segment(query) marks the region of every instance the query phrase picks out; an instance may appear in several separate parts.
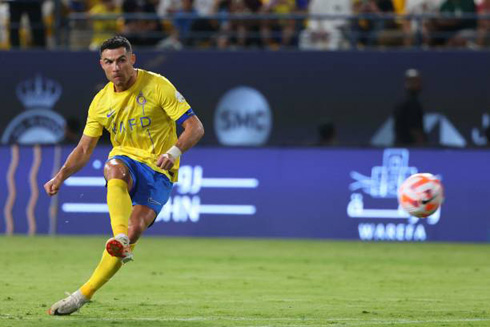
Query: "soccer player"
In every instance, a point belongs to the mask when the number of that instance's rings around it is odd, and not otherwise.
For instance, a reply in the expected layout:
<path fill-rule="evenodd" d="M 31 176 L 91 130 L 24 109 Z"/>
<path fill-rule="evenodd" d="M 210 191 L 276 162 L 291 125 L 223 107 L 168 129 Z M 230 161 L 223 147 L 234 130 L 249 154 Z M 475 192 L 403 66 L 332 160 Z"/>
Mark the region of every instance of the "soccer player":
<path fill-rule="evenodd" d="M 74 293 L 52 305 L 48 312 L 52 315 L 68 315 L 76 311 L 89 301 L 97 290 L 101 287 L 126 263 L 133 259 L 132 251 L 138 239 L 147 228 L 151 226 L 169 197 L 173 184 L 177 179 L 180 155 L 192 147 L 202 138 L 204 131 L 202 124 L 185 99 L 165 77 L 148 71 L 134 68 L 136 58 L 127 39 L 118 35 L 105 41 L 100 47 L 100 64 L 109 82 L 94 98 L 89 108 L 87 122 L 81 139 L 58 173 L 43 186 L 49 196 L 57 194 L 63 182 L 69 177 L 81 169 L 88 162 L 104 127 L 110 134 L 113 148 L 104 167 L 104 175 L 107 182 L 107 201 L 112 228 L 114 236 L 107 241 L 101 260 L 89 280 Z M 177 139 L 176 123 L 181 125 L 184 130 Z"/>

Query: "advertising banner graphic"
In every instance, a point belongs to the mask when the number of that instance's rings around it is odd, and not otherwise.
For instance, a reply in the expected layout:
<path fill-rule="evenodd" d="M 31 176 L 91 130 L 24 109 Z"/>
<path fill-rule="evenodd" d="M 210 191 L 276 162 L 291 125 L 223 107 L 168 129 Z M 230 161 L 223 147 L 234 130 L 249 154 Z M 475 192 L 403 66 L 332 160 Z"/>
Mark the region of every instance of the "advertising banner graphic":
<path fill-rule="evenodd" d="M 62 93 L 62 88 L 60 84 L 55 81 L 44 78 L 39 74 L 33 79 L 26 80 L 21 82 L 17 85 L 15 94 L 26 110 L 12 119 L 3 132 L 1 140 L 2 144 L 10 144 L 14 143 L 21 144 L 55 144 L 63 141 L 64 137 L 65 119 L 60 115 L 52 110 Z"/>
<path fill-rule="evenodd" d="M 146 234 L 157 235 L 220 237 L 265 237 L 343 239 L 370 241 L 415 242 L 433 241 L 486 242 L 490 241 L 490 201 L 489 176 L 490 152 L 482 150 L 362 149 L 339 149 L 319 148 L 297 149 L 262 148 L 195 148 L 184 155 L 179 177 L 170 199 Z M 0 202 L 4 215 L 0 223 L 0 233 L 41 234 L 110 234 L 103 167 L 110 149 L 102 146 L 97 147 L 89 163 L 83 170 L 66 180 L 58 195 L 50 198 L 44 192 L 43 185 L 60 165 L 73 148 L 67 146 L 59 147 L 44 146 L 24 147 L 0 147 L 0 172 L 5 178 L 0 179 Z M 417 172 L 428 172 L 438 176 L 442 181 L 446 198 L 441 208 L 426 220 L 411 217 L 399 208 L 396 197 L 398 188 L 405 178 Z"/>
<path fill-rule="evenodd" d="M 248 146 L 298 146 L 319 144 L 319 128 L 327 123 L 334 127 L 336 138 L 333 143 L 343 146 L 370 145 L 388 147 L 393 146 L 393 124 L 391 119 L 394 108 L 405 99 L 404 78 L 406 69 L 415 68 L 421 72 L 423 88 L 419 99 L 426 113 L 424 125 L 431 146 L 466 147 L 480 147 L 488 145 L 486 132 L 489 127 L 490 101 L 488 86 L 490 82 L 488 52 L 410 52 L 406 51 L 372 52 L 278 52 L 274 53 L 258 51 L 238 52 L 170 52 L 136 51 L 136 67 L 162 74 L 176 86 L 203 122 L 206 132 L 201 145 Z M 56 114 L 71 122 L 77 120 L 83 128 L 89 106 L 94 96 L 108 82 L 99 64 L 99 55 L 95 52 L 71 52 L 55 51 L 31 53 L 33 52 L 0 52 L 4 78 L 0 82 L 0 97 L 2 101 L 2 117 L 0 131 L 4 143 L 23 143 L 34 134 L 47 141 L 58 140 L 62 121 L 51 116 Z M 42 113 L 28 103 L 45 103 Z M 18 115 L 35 115 L 33 119 L 20 119 Z"/>

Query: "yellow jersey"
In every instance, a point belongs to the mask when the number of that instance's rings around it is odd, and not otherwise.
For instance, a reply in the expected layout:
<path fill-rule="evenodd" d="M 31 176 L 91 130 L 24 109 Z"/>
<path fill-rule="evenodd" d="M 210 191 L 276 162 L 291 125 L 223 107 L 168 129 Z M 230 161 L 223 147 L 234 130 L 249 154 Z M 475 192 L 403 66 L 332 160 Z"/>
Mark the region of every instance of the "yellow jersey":
<path fill-rule="evenodd" d="M 89 109 L 84 134 L 91 137 L 101 137 L 104 127 L 110 134 L 113 148 L 108 157 L 123 155 L 145 164 L 154 170 L 164 174 L 173 182 L 177 182 L 179 163 L 180 159 L 177 159 L 172 169 L 167 171 L 156 166 L 157 158 L 177 142 L 176 121 L 191 108 L 185 99 L 166 78 L 158 74 L 138 69 L 136 82 L 128 89 L 122 92 L 115 92 L 113 83 L 109 82 L 94 98 Z"/>

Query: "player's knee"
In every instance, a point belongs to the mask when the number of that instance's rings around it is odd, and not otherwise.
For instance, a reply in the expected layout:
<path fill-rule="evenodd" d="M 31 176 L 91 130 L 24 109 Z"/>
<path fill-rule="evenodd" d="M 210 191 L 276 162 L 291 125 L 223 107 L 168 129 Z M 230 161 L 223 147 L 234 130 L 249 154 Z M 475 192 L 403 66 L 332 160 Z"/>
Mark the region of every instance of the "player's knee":
<path fill-rule="evenodd" d="M 130 180 L 130 176 L 128 168 L 121 162 L 119 160 L 115 159 L 110 159 L 112 160 L 107 161 L 104 167 L 104 175 L 107 180 L 114 179 L 120 179 L 124 180 L 129 184 Z"/>

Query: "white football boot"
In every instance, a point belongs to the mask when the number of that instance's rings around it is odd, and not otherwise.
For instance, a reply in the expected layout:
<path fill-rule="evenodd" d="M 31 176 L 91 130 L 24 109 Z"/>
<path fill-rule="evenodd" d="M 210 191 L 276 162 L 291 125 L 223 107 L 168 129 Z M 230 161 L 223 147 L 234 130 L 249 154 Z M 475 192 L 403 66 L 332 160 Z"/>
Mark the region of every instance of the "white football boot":
<path fill-rule="evenodd" d="M 109 254 L 116 257 L 121 258 L 121 261 L 123 264 L 133 260 L 133 254 L 130 247 L 130 242 L 128 236 L 124 234 L 119 234 L 114 237 L 110 239 L 106 242 L 106 249 Z"/>
<path fill-rule="evenodd" d="M 90 301 L 80 292 L 82 291 L 78 290 L 73 293 L 68 295 L 66 298 L 59 301 L 52 305 L 50 309 L 48 310 L 48 314 L 53 315 L 69 315 L 77 311 L 85 304 Z"/>

